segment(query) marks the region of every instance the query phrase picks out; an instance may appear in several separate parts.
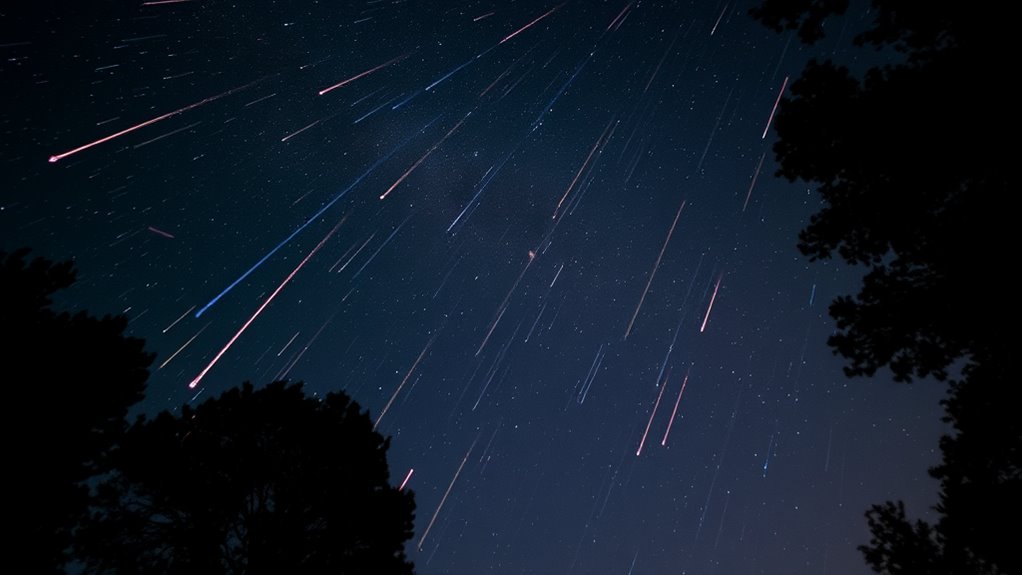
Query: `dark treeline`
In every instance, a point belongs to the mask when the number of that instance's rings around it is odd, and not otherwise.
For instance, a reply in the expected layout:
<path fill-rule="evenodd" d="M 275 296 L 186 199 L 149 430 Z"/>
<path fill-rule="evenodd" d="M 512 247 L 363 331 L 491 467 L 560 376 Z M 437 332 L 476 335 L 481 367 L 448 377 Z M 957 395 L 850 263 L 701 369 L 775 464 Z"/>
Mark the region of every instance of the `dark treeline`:
<path fill-rule="evenodd" d="M 29 259 L 27 250 L 0 254 L 0 321 L 5 335 L 0 357 L 7 378 L 3 435 L 11 510 L 5 516 L 9 564 L 29 573 L 63 573 L 68 567 L 88 573 L 375 573 L 412 574 L 413 567 L 404 554 L 404 543 L 413 536 L 414 494 L 391 486 L 386 458 L 389 441 L 375 432 L 368 414 L 343 393 L 331 393 L 321 400 L 306 396 L 301 385 L 276 382 L 258 389 L 247 383 L 197 405 L 127 422 L 128 410 L 142 399 L 153 355 L 144 352 L 144 341 L 124 335 L 127 319 L 54 312 L 51 296 L 72 284 L 76 274 L 70 262 L 57 263 L 41 258 Z"/>
<path fill-rule="evenodd" d="M 870 61 L 869 49 L 894 59 L 857 75 L 835 61 L 810 61 L 782 103 L 776 118 L 778 175 L 815 184 L 823 204 L 800 235 L 799 249 L 812 260 L 836 256 L 868 269 L 858 295 L 838 297 L 829 307 L 838 329 L 828 342 L 846 360 L 848 376 L 867 376 L 887 367 L 899 382 L 928 377 L 948 383 L 949 393 L 943 404 L 952 432 L 940 440 L 942 462 L 929 471 L 941 483 L 935 524 L 910 519 L 900 501 L 876 505 L 866 513 L 873 539 L 860 547 L 867 562 L 876 572 L 894 574 L 1022 573 L 1022 556 L 1016 547 L 1022 539 L 1022 424 L 1018 392 L 1009 379 L 1009 309 L 1014 301 L 1013 282 L 1004 278 L 1015 215 L 1005 206 L 1014 174 L 1013 148 L 993 134 L 1017 112 L 1006 63 L 1014 20 L 1006 7 L 995 3 L 927 3 L 874 0 L 853 5 L 869 24 L 853 41 L 859 46 L 857 68 Z M 764 0 L 751 14 L 771 29 L 796 33 L 803 42 L 813 43 L 825 37 L 826 25 L 849 9 L 849 0 Z"/>

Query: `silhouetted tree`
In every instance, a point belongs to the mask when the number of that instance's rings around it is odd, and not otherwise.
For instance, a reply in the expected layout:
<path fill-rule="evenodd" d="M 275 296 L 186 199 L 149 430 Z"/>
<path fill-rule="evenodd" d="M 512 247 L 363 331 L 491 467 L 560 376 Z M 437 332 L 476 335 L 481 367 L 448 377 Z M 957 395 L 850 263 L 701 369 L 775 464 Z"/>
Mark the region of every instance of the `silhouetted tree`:
<path fill-rule="evenodd" d="M 300 384 L 277 382 L 258 390 L 248 383 L 192 408 L 186 404 L 177 416 L 165 411 L 151 420 L 140 420 L 127 432 L 121 448 L 114 455 L 116 473 L 100 486 L 97 508 L 78 536 L 78 547 L 88 573 L 360 574 L 364 573 L 411 574 L 413 569 L 402 548 L 413 532 L 414 496 L 390 486 L 386 456 L 390 442 L 374 431 L 370 417 L 343 393 L 331 393 L 321 400 L 305 396 Z"/>
<path fill-rule="evenodd" d="M 80 312 L 73 315 L 51 310 L 51 296 L 75 282 L 75 272 L 71 262 L 56 263 L 42 258 L 27 260 L 28 249 L 9 253 L 0 251 L 0 328 L 4 334 L 0 352 L 3 380 L 3 447 L 5 458 L 5 486 L 9 502 L 4 509 L 5 563 L 27 573 L 62 573 L 75 523 L 85 514 L 88 498 L 87 479 L 108 469 L 107 455 L 127 425 L 125 418 L 128 408 L 142 398 L 152 356 L 143 351 L 143 340 L 125 337 L 126 319 L 120 316 L 99 319 Z"/>
<path fill-rule="evenodd" d="M 1017 117 L 1012 79 L 1003 69 L 1015 20 L 1003 5 L 871 0 L 868 15 L 872 20 L 854 41 L 889 55 L 892 63 L 868 67 L 869 57 L 848 61 L 860 74 L 833 62 L 810 61 L 780 106 L 775 123 L 778 139 L 774 149 L 782 177 L 816 184 L 824 204 L 800 235 L 799 249 L 813 260 L 837 255 L 850 263 L 868 266 L 859 295 L 838 297 L 829 309 L 839 328 L 829 341 L 836 352 L 849 360 L 848 375 L 870 375 L 887 366 L 900 381 L 929 376 L 952 382 L 944 408 L 955 433 L 941 439 L 942 463 L 930 471 L 942 483 L 936 525 L 908 521 L 901 504 L 877 505 L 867 514 L 874 540 L 862 549 L 871 567 L 883 573 L 1022 573 L 1022 554 L 1011 548 L 1022 536 L 1017 524 L 1022 515 L 1022 426 L 1019 422 L 1019 393 L 1008 379 L 1010 341 L 1007 309 L 1015 300 L 1013 282 L 1001 279 L 1015 218 L 1004 202 L 1010 195 L 1009 178 L 1014 177 L 1014 152 L 991 134 Z M 796 30 L 805 43 L 823 39 L 827 19 L 848 9 L 848 0 L 764 0 L 751 14 L 773 30 Z"/>

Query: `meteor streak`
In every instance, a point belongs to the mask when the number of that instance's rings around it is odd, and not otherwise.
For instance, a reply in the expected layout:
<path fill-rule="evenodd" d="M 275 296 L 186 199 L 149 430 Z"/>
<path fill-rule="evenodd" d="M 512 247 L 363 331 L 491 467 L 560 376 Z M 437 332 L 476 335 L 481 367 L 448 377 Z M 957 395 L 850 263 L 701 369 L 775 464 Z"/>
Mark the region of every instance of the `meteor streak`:
<path fill-rule="evenodd" d="M 662 446 L 665 446 L 674 420 L 684 391 L 689 377 L 689 372 L 687 372 L 683 380 L 682 385 L 671 415 L 667 429 L 661 443 Z"/>
<path fill-rule="evenodd" d="M 414 472 L 414 468 L 410 468 L 399 488 L 399 491 L 403 491 L 411 477 Z"/>
<path fill-rule="evenodd" d="M 471 115 L 471 111 L 455 124 L 451 130 L 446 133 L 443 137 L 427 150 L 425 154 L 421 157 L 386 190 L 379 198 L 380 200 L 384 199 L 399 185 L 420 165 L 462 125 L 465 120 Z"/>
<path fill-rule="evenodd" d="M 646 427 L 636 453 L 636 456 L 640 456 L 647 436 L 662 396 L 667 386 L 666 382 L 669 378 L 669 371 L 668 375 L 661 384 L 661 388 L 655 403 Z"/>
<path fill-rule="evenodd" d="M 148 226 L 147 229 L 151 232 L 166 238 L 171 239 L 175 239 L 175 236 L 169 233 L 159 229 L 152 226 Z"/>
<path fill-rule="evenodd" d="M 625 340 L 629 335 L 635 320 L 641 308 L 647 293 L 659 266 L 663 255 L 670 240 L 681 213 L 687 201 L 683 200 L 677 212 L 671 227 L 667 235 L 664 243 L 659 253 L 642 294 L 624 335 Z"/>
<path fill-rule="evenodd" d="M 55 163 L 64 158 L 107 142 L 121 136 L 183 113 L 250 87 L 260 81 L 258 80 L 213 96 L 209 97 L 189 105 L 156 117 L 94 141 L 60 154 L 51 155 L 49 159 L 49 163 Z"/>
<path fill-rule="evenodd" d="M 785 90 L 789 78 L 790 77 L 786 76 L 779 91 L 766 125 L 762 134 L 761 140 L 766 138 L 766 137 L 773 118 L 775 114 L 781 98 Z"/>
<path fill-rule="evenodd" d="M 437 119 L 434 119 L 416 133 L 405 140 L 373 164 L 347 187 L 336 195 L 313 215 L 309 217 L 288 236 L 261 258 L 245 272 L 196 312 L 195 317 L 198 318 L 230 291 L 245 279 L 280 249 L 307 227 L 321 216 L 377 168 L 410 142 L 413 138 L 431 125 Z"/>
<path fill-rule="evenodd" d="M 346 215 L 323 238 L 266 299 L 253 314 L 215 356 L 205 368 L 187 385 L 193 389 L 199 384 L 204 377 L 245 331 L 275 298 L 305 264 L 315 255 L 346 220 Z"/>
<path fill-rule="evenodd" d="M 168 364 L 200 335 L 211 323 L 211 321 L 205 325 L 195 334 L 189 339 L 181 346 L 157 368 L 158 371 Z"/>
<path fill-rule="evenodd" d="M 498 44 L 502 44 L 513 38 L 522 32 L 526 30 L 545 18 L 563 6 L 563 3 L 557 6 L 556 6 L 544 14 L 535 19 L 516 31 L 502 39 Z"/>
<path fill-rule="evenodd" d="M 428 352 L 436 338 L 435 334 L 427 343 L 397 388 L 392 395 L 390 399 L 382 410 L 374 423 L 373 430 L 375 431 L 383 417 L 389 409 L 401 390 L 415 371 L 419 364 Z"/>
<path fill-rule="evenodd" d="M 475 445 L 478 440 L 478 436 L 465 455 L 442 498 L 438 506 L 417 545 L 417 549 L 421 551 L 424 542 L 437 517 L 452 489 L 463 467 L 470 455 Z"/>
<path fill-rule="evenodd" d="M 742 212 L 746 210 L 752 192 L 754 188 L 761 170 L 762 166 L 765 156 L 765 152 L 764 152 L 758 162 L 758 164 L 753 176 L 753 178 L 749 188 L 747 194 L 745 201 L 743 205 Z"/>
<path fill-rule="evenodd" d="M 709 316 L 713 306 L 719 287 L 723 275 L 719 276 L 714 288 L 705 316 L 700 329 L 700 333 L 704 332 L 708 321 Z"/>
<path fill-rule="evenodd" d="M 352 82 L 368 75 L 381 69 L 401 61 L 408 57 L 412 53 L 410 52 L 394 58 L 384 63 L 360 73 L 329 87 L 323 89 L 318 92 L 318 95 L 322 96 L 329 92 L 344 86 Z"/>

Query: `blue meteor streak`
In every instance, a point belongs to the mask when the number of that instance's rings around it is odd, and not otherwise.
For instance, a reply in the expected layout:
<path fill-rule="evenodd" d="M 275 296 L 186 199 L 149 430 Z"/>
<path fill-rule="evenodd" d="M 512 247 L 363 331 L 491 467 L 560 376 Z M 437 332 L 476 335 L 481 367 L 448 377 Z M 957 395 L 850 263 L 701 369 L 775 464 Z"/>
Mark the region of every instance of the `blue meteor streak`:
<path fill-rule="evenodd" d="M 336 195 L 326 204 L 314 214 L 309 217 L 288 236 L 273 248 L 245 272 L 195 313 L 196 318 L 201 317 L 208 309 L 214 305 L 225 295 L 244 280 L 260 266 L 313 222 L 321 216 L 343 197 L 381 165 L 437 120 L 439 116 L 429 122 L 424 127 L 401 143 L 374 163 L 347 187 Z"/>

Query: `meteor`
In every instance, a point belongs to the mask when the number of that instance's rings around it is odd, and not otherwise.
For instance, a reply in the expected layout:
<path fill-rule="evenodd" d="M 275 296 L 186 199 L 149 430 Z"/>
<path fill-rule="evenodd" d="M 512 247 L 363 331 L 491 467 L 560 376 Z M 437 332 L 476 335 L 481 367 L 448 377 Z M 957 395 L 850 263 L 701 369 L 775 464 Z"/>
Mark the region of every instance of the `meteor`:
<path fill-rule="evenodd" d="M 347 217 L 346 215 L 324 237 L 266 299 L 253 314 L 231 338 L 202 371 L 189 383 L 188 387 L 194 389 L 236 341 L 269 305 L 298 272 L 323 246 L 345 221 Z"/>
<path fill-rule="evenodd" d="M 531 27 L 551 14 L 563 6 L 563 3 L 557 6 L 556 6 L 544 14 L 535 19 L 516 31 L 502 39 L 497 45 L 502 44 L 506 42 Z"/>
<path fill-rule="evenodd" d="M 410 52 L 397 57 L 377 66 L 362 72 L 354 76 L 319 91 L 318 95 L 322 96 L 334 90 L 342 87 L 352 82 L 375 72 L 381 69 L 406 59 L 411 53 Z"/>
<path fill-rule="evenodd" d="M 766 125 L 762 134 L 761 140 L 766 138 L 766 137 L 773 118 L 775 114 L 781 98 L 785 90 L 789 78 L 790 77 L 786 76 L 779 91 Z"/>
<path fill-rule="evenodd" d="M 250 87 L 260 81 L 258 80 L 213 96 L 209 97 L 189 105 L 156 117 L 94 141 L 83 145 L 63 153 L 51 155 L 49 159 L 49 163 L 55 163 L 64 158 L 107 142 L 124 135 L 183 113 L 219 99 Z"/>

